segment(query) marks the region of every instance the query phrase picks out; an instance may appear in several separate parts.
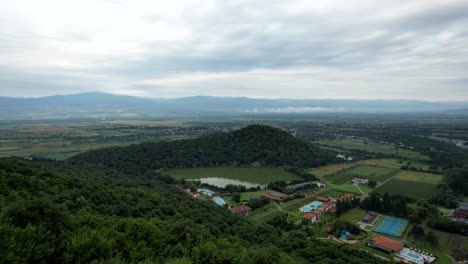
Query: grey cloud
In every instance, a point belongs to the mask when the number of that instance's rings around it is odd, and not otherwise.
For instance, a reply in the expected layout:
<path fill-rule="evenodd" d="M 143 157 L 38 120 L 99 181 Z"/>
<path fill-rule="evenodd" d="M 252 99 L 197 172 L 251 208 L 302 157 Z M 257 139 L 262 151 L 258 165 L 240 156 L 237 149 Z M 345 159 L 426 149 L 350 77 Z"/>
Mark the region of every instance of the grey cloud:
<path fill-rule="evenodd" d="M 0 78 L 0 92 L 5 95 L 12 94 L 5 86 L 17 89 L 16 93 L 30 91 L 35 84 L 40 90 L 36 94 L 53 94 L 59 90 L 79 92 L 88 89 L 115 91 L 129 89 L 147 90 L 150 95 L 178 96 L 204 94 L 221 95 L 237 93 L 268 97 L 272 94 L 288 94 L 288 89 L 297 91 L 297 96 L 316 97 L 319 89 L 329 89 L 328 96 L 352 95 L 392 98 L 398 97 L 436 99 L 441 94 L 440 90 L 453 90 L 460 97 L 468 98 L 465 74 L 468 70 L 468 16 L 465 11 L 468 7 L 467 1 L 435 2 L 417 1 L 385 2 L 381 8 L 374 2 L 355 2 L 361 7 L 348 9 L 337 7 L 322 12 L 312 9 L 290 14 L 284 10 L 298 3 L 291 1 L 257 1 L 246 3 L 239 1 L 218 1 L 205 12 L 197 10 L 196 6 L 184 6 L 175 17 L 162 13 L 145 13 L 138 18 L 149 27 L 159 27 L 176 30 L 181 28 L 189 32 L 189 37 L 171 41 L 161 41 L 164 37 L 146 40 L 132 48 L 144 50 L 143 54 L 133 52 L 107 55 L 94 54 L 92 50 L 85 53 L 83 61 L 91 60 L 88 66 L 69 69 L 34 65 L 0 65 L 0 75 L 10 74 L 10 78 Z M 64 42 L 66 48 L 83 43 L 91 43 L 106 35 L 106 28 L 93 32 L 83 32 L 63 29 L 52 41 L 30 33 L 30 41 L 18 37 L 4 28 L 0 33 L 0 38 L 5 41 L 0 47 L 0 53 L 16 54 L 23 60 L 21 45 L 26 49 L 34 49 L 34 44 L 41 46 L 50 41 Z M 204 74 L 213 79 L 186 81 L 181 84 L 167 79 L 191 80 L 192 74 Z M 294 75 L 289 72 L 303 69 L 319 69 L 310 73 L 313 77 L 301 74 Z M 226 73 L 241 77 L 228 77 L 219 79 L 209 74 Z M 278 83 L 276 74 L 287 71 L 289 76 Z M 78 47 L 63 54 L 80 56 L 81 51 Z M 274 73 L 248 74 L 260 69 L 270 70 Z M 126 3 L 122 1 L 115 6 L 125 8 Z M 155 80 L 160 82 L 153 85 L 145 83 Z M 446 39 L 441 38 L 442 34 L 452 34 Z M 97 74 L 101 77 L 81 77 Z"/>

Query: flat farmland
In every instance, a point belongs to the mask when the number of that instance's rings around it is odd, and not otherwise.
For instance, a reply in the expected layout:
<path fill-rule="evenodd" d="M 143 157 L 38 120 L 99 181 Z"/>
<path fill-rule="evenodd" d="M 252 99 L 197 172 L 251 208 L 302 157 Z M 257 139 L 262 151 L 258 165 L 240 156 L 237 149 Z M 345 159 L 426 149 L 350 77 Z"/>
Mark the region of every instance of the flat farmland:
<path fill-rule="evenodd" d="M 378 153 L 400 156 L 404 158 L 420 160 L 429 160 L 429 157 L 417 152 L 413 151 L 407 149 L 389 145 L 377 143 L 366 143 L 362 140 L 352 139 L 340 139 L 336 140 L 320 140 L 318 144 L 323 145 L 330 147 L 340 147 L 346 149 L 355 149 Z"/>
<path fill-rule="evenodd" d="M 267 184 L 274 181 L 290 181 L 299 179 L 299 177 L 286 171 L 281 168 L 261 168 L 239 167 L 208 167 L 206 168 L 193 168 L 170 170 L 168 174 L 177 179 L 189 179 L 212 178 L 221 178 L 230 179 L 260 184 Z"/>
<path fill-rule="evenodd" d="M 367 212 L 363 210 L 358 208 L 353 208 L 339 217 L 342 220 L 355 224 L 361 220 L 362 218 L 366 213 Z"/>
<path fill-rule="evenodd" d="M 437 184 L 417 182 L 415 181 L 410 181 L 395 179 L 391 178 L 388 182 L 381 186 L 375 189 L 375 192 L 383 193 L 388 192 L 388 193 L 396 195 L 396 194 L 403 195 L 416 199 L 422 199 L 430 197 L 432 193 L 433 194 L 437 187 Z"/>
<path fill-rule="evenodd" d="M 443 176 L 441 175 L 429 173 L 416 172 L 410 171 L 400 171 L 395 177 L 395 179 L 425 183 L 436 184 L 436 185 L 442 182 L 443 178 Z"/>
<path fill-rule="evenodd" d="M 325 176 L 326 180 L 335 184 L 343 184 L 347 183 L 350 184 L 352 179 L 358 176 L 365 177 L 371 180 L 378 182 L 383 182 L 388 179 L 399 171 L 391 168 L 374 166 L 362 165 L 364 166 L 357 166 L 350 169 L 342 171 L 338 173 Z"/>
<path fill-rule="evenodd" d="M 314 168 L 309 169 L 308 172 L 320 178 L 321 177 L 331 174 L 336 173 L 345 169 L 351 168 L 351 167 L 355 166 L 355 163 L 343 163 L 341 164 L 336 164 L 330 165 Z"/>
<path fill-rule="evenodd" d="M 183 139 L 195 137 L 204 131 L 192 129 L 188 123 L 178 122 L 138 121 L 127 120 L 117 121 L 76 122 L 64 123 L 58 122 L 30 124 L 1 125 L 0 129 L 0 157 L 19 156 L 17 157 L 33 156 L 63 160 L 80 153 L 93 149 L 115 146 L 126 146 L 137 143 L 154 141 Z"/>

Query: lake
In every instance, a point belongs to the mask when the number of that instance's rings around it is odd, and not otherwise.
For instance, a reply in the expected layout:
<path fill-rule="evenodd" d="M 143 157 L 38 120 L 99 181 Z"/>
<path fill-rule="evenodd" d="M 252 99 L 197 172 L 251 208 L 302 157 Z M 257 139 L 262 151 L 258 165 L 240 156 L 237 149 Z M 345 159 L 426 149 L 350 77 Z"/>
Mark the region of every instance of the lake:
<path fill-rule="evenodd" d="M 203 183 L 204 183 L 216 186 L 222 188 L 229 184 L 236 185 L 241 185 L 246 187 L 247 188 L 255 187 L 259 186 L 261 187 L 265 187 L 265 185 L 263 185 L 255 183 L 230 179 L 215 177 L 211 177 L 207 178 L 193 179 L 194 180 L 199 180 Z"/>

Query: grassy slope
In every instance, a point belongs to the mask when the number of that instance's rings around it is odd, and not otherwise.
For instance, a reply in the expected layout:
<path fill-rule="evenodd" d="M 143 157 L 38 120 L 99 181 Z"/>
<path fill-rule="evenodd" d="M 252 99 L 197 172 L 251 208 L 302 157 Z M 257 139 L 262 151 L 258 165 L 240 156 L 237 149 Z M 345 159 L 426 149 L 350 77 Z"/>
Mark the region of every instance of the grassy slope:
<path fill-rule="evenodd" d="M 379 187 L 374 190 L 381 193 L 387 192 L 391 194 L 398 194 L 405 195 L 411 197 L 415 199 L 419 199 L 428 198 L 436 189 L 437 185 L 428 183 L 417 182 L 413 181 L 407 181 L 395 179 L 391 179 L 390 181 Z"/>
<path fill-rule="evenodd" d="M 254 168 L 232 167 L 211 167 L 209 168 L 201 168 L 179 169 L 169 171 L 168 174 L 177 179 L 194 179 L 214 177 L 232 179 L 261 184 L 267 184 L 274 181 L 291 181 L 299 178 L 281 168 Z"/>

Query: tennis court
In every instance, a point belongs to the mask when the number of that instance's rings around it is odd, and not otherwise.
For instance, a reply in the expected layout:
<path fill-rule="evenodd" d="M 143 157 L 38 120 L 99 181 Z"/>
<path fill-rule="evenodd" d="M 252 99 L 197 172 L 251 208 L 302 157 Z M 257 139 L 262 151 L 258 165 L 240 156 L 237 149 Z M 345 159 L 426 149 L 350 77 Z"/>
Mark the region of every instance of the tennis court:
<path fill-rule="evenodd" d="M 401 237 L 408 224 L 408 220 L 387 216 L 383 219 L 383 221 L 373 230 L 376 232 L 393 236 L 397 237 Z"/>

